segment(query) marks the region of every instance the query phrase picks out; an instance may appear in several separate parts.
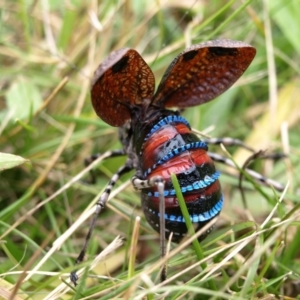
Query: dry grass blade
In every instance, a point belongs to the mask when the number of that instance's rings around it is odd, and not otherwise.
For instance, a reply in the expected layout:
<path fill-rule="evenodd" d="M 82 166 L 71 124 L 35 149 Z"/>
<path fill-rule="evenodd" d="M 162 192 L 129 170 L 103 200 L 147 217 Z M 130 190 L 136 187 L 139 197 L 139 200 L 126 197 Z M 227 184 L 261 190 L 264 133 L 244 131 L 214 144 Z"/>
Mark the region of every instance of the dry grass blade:
<path fill-rule="evenodd" d="M 156 2 L 127 0 L 123 1 L 103 1 L 67 2 L 63 5 L 56 1 L 1 1 L 0 90 L 0 135 L 1 152 L 14 154 L 31 161 L 0 172 L 0 277 L 0 290 L 5 296 L 14 289 L 15 297 L 23 298 L 23 294 L 33 299 L 71 299 L 155 298 L 184 299 L 260 299 L 278 295 L 283 298 L 296 298 L 299 293 L 299 258 L 300 238 L 299 221 L 300 143 L 299 139 L 300 83 L 299 63 L 300 59 L 300 8 L 297 0 L 247 1 L 214 1 L 214 6 L 202 1 L 165 0 Z M 212 102 L 186 110 L 183 114 L 195 130 L 208 132 L 211 137 L 229 137 L 244 141 L 251 149 L 288 154 L 284 160 L 257 160 L 249 166 L 254 171 L 285 185 L 286 189 L 280 196 L 270 188 L 257 186 L 244 180 L 242 185 L 249 213 L 243 208 L 236 178 L 220 165 L 215 166 L 222 172 L 220 178 L 225 200 L 225 206 L 212 233 L 201 243 L 204 259 L 199 261 L 190 245 L 191 239 L 171 248 L 163 261 L 159 257 L 159 239 L 146 222 L 142 212 L 139 194 L 131 188 L 129 180 L 133 173 L 123 176 L 111 194 L 111 200 L 99 218 L 88 251 L 89 257 L 96 257 L 95 262 L 112 244 L 120 248 L 103 260 L 105 264 L 88 264 L 94 269 L 80 276 L 80 284 L 73 290 L 62 281 L 74 265 L 74 259 L 81 248 L 95 203 L 111 177 L 125 161 L 121 156 L 106 160 L 104 155 L 82 171 L 84 159 L 90 155 L 120 148 L 117 129 L 109 126 L 96 116 L 90 101 L 90 81 L 97 66 L 114 49 L 127 47 L 138 50 L 154 72 L 157 85 L 171 60 L 188 45 L 218 38 L 239 40 L 253 45 L 257 50 L 256 59 L 238 83 Z M 129 272 L 128 252 L 130 248 L 131 222 L 137 216 L 141 217 L 139 233 Z M 243 165 L 249 154 L 235 146 L 226 148 L 237 164 Z M 159 269 L 166 261 L 168 265 L 168 277 L 164 284 L 159 284 Z M 92 168 L 98 176 L 95 185 L 85 183 Z M 224 155 L 218 145 L 209 145 L 209 151 Z M 214 281 L 216 290 L 208 286 L 209 279 Z M 123 245 L 115 242 L 116 237 L 122 237 Z M 204 261 L 208 265 L 204 271 L 200 266 Z"/>

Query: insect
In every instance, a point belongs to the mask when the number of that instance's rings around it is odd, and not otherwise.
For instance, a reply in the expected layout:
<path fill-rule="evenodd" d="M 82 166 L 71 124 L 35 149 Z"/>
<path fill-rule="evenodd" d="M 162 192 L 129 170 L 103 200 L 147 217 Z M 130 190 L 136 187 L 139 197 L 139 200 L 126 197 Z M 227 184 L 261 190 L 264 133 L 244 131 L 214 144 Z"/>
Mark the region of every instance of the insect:
<path fill-rule="evenodd" d="M 92 103 L 95 111 L 100 118 L 111 126 L 120 127 L 120 139 L 124 148 L 119 151 L 112 152 L 111 155 L 127 155 L 126 162 L 111 179 L 106 189 L 97 203 L 96 212 L 85 243 L 75 263 L 80 263 L 84 257 L 89 239 L 99 213 L 105 207 L 110 193 L 117 180 L 125 173 L 135 169 L 136 172 L 132 179 L 132 183 L 136 190 L 141 190 L 142 207 L 146 218 L 150 225 L 161 234 L 163 240 L 173 233 L 172 241 L 179 242 L 186 233 L 187 229 L 176 196 L 170 177 L 172 173 L 176 174 L 190 215 L 191 220 L 197 229 L 201 228 L 220 213 L 224 201 L 219 180 L 219 174 L 207 152 L 208 148 L 205 142 L 201 141 L 191 130 L 189 123 L 177 112 L 168 108 L 185 108 L 205 103 L 215 98 L 229 88 L 245 71 L 253 59 L 256 52 L 255 48 L 243 42 L 230 40 L 213 40 L 189 47 L 176 57 L 166 71 L 155 94 L 155 80 L 152 71 L 140 55 L 134 50 L 126 48 L 113 52 L 103 61 L 95 72 L 91 90 Z M 76 284 L 78 277 L 75 272 L 71 272 L 71 280 Z M 211 228 L 199 238 L 203 239 L 210 232 Z M 160 211 L 160 206 L 165 212 Z"/>

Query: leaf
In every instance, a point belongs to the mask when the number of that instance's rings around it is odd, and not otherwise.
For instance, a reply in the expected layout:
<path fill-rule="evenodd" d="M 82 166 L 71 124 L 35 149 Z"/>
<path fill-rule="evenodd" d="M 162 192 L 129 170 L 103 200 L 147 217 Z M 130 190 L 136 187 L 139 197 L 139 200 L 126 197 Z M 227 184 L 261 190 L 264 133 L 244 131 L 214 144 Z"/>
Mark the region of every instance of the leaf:
<path fill-rule="evenodd" d="M 0 171 L 12 168 L 24 163 L 25 162 L 30 161 L 21 157 L 16 155 L 5 153 L 0 153 Z"/>
<path fill-rule="evenodd" d="M 19 119 L 24 120 L 29 119 L 34 112 L 41 106 L 42 102 L 42 98 L 40 93 L 38 89 L 34 83 L 28 80 L 22 78 L 14 83 L 6 93 L 6 102 L 8 110 L 13 112 L 13 117 Z"/>

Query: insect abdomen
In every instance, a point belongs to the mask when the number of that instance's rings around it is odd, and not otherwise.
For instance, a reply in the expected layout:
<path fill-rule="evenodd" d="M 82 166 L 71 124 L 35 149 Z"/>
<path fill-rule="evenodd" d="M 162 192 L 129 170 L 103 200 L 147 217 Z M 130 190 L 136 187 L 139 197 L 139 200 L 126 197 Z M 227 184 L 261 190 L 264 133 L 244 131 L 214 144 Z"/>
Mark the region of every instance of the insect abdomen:
<path fill-rule="evenodd" d="M 221 187 L 218 179 L 219 175 L 211 159 L 207 154 L 207 146 L 196 135 L 192 133 L 188 122 L 180 116 L 172 115 L 162 119 L 151 129 L 144 142 L 141 153 L 141 164 L 144 175 L 144 179 L 148 179 L 154 176 L 161 176 L 165 182 L 165 189 L 164 193 L 166 212 L 165 216 L 166 238 L 173 231 L 173 242 L 179 242 L 187 231 L 184 219 L 181 212 L 171 180 L 171 173 L 176 174 L 189 212 L 192 223 L 196 225 L 197 231 L 220 213 L 223 203 L 223 197 L 221 191 Z M 159 202 L 157 188 L 142 189 L 142 206 L 147 220 L 156 231 L 159 231 Z M 203 239 L 209 231 L 208 231 L 199 238 Z"/>

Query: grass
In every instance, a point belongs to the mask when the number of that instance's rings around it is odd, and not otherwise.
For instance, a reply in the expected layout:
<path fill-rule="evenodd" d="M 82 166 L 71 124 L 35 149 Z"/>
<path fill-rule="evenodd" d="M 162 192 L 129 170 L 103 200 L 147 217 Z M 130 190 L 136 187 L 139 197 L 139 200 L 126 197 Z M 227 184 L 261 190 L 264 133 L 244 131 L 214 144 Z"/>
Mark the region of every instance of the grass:
<path fill-rule="evenodd" d="M 300 267 L 299 260 L 300 237 L 299 222 L 299 182 L 300 40 L 300 9 L 297 0 L 247 1 L 145 1 L 74 1 L 17 1 L 1 1 L 0 52 L 1 67 L 0 78 L 0 138 L 1 152 L 18 155 L 29 161 L 17 166 L 19 160 L 0 173 L 0 275 L 1 299 L 48 299 L 110 299 L 114 298 L 157 299 L 164 297 L 172 299 L 290 299 L 298 296 Z M 84 183 L 90 178 L 82 163 L 91 154 L 120 148 L 117 130 L 98 119 L 91 105 L 89 91 L 91 77 L 98 64 L 113 50 L 127 46 L 138 50 L 153 70 L 158 84 L 166 68 L 177 54 L 189 45 L 216 38 L 227 38 L 245 41 L 256 47 L 257 55 L 251 66 L 234 87 L 210 103 L 187 110 L 183 113 L 195 129 L 201 130 L 214 137 L 228 136 L 243 140 L 253 148 L 288 153 L 288 158 L 276 162 L 265 160 L 256 161 L 251 167 L 269 177 L 288 185 L 287 192 L 279 193 L 269 188 L 256 186 L 247 181 L 243 183 L 248 210 L 242 204 L 237 178 L 229 174 L 230 170 L 218 165 L 222 172 L 221 181 L 226 204 L 211 235 L 201 243 L 203 259 L 198 260 L 190 241 L 179 245 L 172 245 L 168 258 L 168 280 L 163 284 L 159 284 L 159 268 L 163 263 L 159 258 L 159 246 L 158 237 L 146 222 L 141 211 L 139 194 L 135 192 L 128 181 L 132 173 L 121 179 L 114 190 L 107 208 L 102 212 L 93 235 L 84 266 L 94 266 L 92 270 L 81 274 L 79 284 L 76 288 L 66 285 L 68 275 L 81 248 L 87 231 L 94 204 L 112 175 L 125 160 L 121 158 L 108 159 L 97 165 L 97 183 L 93 185 Z M 135 261 L 129 257 L 133 227 L 140 228 Z M 242 164 L 250 154 L 233 146 L 227 149 L 237 163 Z M 219 146 L 209 148 L 224 154 Z M 140 227 L 135 217 L 141 216 Z"/>

